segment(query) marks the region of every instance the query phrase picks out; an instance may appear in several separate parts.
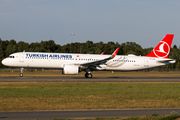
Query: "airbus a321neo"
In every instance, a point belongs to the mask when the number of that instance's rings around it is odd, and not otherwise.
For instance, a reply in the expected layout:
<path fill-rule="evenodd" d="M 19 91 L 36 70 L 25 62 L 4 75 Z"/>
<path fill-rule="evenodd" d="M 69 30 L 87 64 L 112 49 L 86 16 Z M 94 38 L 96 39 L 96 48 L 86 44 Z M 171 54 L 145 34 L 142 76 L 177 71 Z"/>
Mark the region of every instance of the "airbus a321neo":
<path fill-rule="evenodd" d="M 20 75 L 22 78 L 23 74 L 23 68 L 41 68 L 58 69 L 62 69 L 62 74 L 66 74 L 73 75 L 77 74 L 82 71 L 86 71 L 85 76 L 87 78 L 92 78 L 91 70 L 92 71 L 127 71 L 140 70 L 157 67 L 175 63 L 176 61 L 172 59 L 169 59 L 168 56 L 170 51 L 171 45 L 174 35 L 172 34 L 167 34 L 159 43 L 149 54 L 145 56 L 125 55 L 116 55 L 119 49 L 119 48 L 116 49 L 112 55 L 94 54 L 84 54 L 62 53 L 55 53 L 33 52 L 20 52 L 11 54 L 11 55 L 3 60 L 1 64 L 12 67 L 20 67 L 21 71 Z"/>

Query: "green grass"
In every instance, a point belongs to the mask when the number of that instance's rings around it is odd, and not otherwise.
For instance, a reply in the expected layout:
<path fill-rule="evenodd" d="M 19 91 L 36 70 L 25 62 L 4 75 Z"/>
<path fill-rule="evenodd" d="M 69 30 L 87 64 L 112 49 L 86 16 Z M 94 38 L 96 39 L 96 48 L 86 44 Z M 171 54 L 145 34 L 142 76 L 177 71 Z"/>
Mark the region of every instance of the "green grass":
<path fill-rule="evenodd" d="M 75 82 L 71 83 L 67 82 L 0 82 L 0 111 L 28 110 L 72 110 L 79 109 L 77 110 L 88 109 L 113 109 L 136 108 L 180 108 L 180 83 L 176 82 L 158 82 L 146 83 L 140 82 L 102 82 Z"/>

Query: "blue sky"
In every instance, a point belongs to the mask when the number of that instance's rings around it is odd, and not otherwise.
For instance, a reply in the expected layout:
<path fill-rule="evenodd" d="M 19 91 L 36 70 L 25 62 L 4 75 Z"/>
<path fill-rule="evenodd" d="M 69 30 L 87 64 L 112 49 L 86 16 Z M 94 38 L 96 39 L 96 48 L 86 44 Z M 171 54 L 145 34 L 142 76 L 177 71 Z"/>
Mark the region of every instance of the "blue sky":
<path fill-rule="evenodd" d="M 180 0 L 0 0 L 0 39 L 5 40 L 15 39 L 17 42 L 22 41 L 30 43 L 33 42 L 39 42 L 42 40 L 54 40 L 58 44 L 62 45 L 73 42 L 85 42 L 89 39 L 95 43 L 101 41 L 105 43 L 109 41 L 117 42 L 120 44 L 126 42 L 135 42 L 140 45 L 144 48 L 151 47 L 155 47 L 162 38 L 168 33 L 175 34 L 173 43 L 172 45 L 176 44 L 179 48 L 180 44 Z M 76 34 L 73 36 L 70 34 L 72 33 Z"/>

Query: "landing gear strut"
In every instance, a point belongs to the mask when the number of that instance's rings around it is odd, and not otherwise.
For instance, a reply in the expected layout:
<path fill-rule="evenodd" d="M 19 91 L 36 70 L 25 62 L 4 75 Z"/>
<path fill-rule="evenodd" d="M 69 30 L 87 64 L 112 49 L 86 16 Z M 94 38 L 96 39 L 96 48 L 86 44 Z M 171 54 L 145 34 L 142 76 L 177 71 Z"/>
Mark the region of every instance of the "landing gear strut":
<path fill-rule="evenodd" d="M 86 71 L 85 78 L 92 78 L 92 74 L 90 73 L 90 69 L 88 68 L 84 71 Z"/>
<path fill-rule="evenodd" d="M 92 74 L 87 72 L 86 71 L 85 77 L 88 78 L 92 78 Z"/>
<path fill-rule="evenodd" d="M 19 76 L 22 77 L 23 77 L 23 72 L 24 68 L 21 68 L 21 72 Z"/>

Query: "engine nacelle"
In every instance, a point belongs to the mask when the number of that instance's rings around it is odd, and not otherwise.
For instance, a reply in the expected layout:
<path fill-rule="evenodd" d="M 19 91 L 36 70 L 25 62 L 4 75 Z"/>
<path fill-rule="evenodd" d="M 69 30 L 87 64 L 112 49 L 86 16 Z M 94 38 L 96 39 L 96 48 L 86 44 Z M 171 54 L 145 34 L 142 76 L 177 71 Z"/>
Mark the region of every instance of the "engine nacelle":
<path fill-rule="evenodd" d="M 79 66 L 73 65 L 65 64 L 63 70 L 62 69 L 62 74 L 66 74 L 73 75 L 77 74 L 81 71 L 80 70 Z"/>

